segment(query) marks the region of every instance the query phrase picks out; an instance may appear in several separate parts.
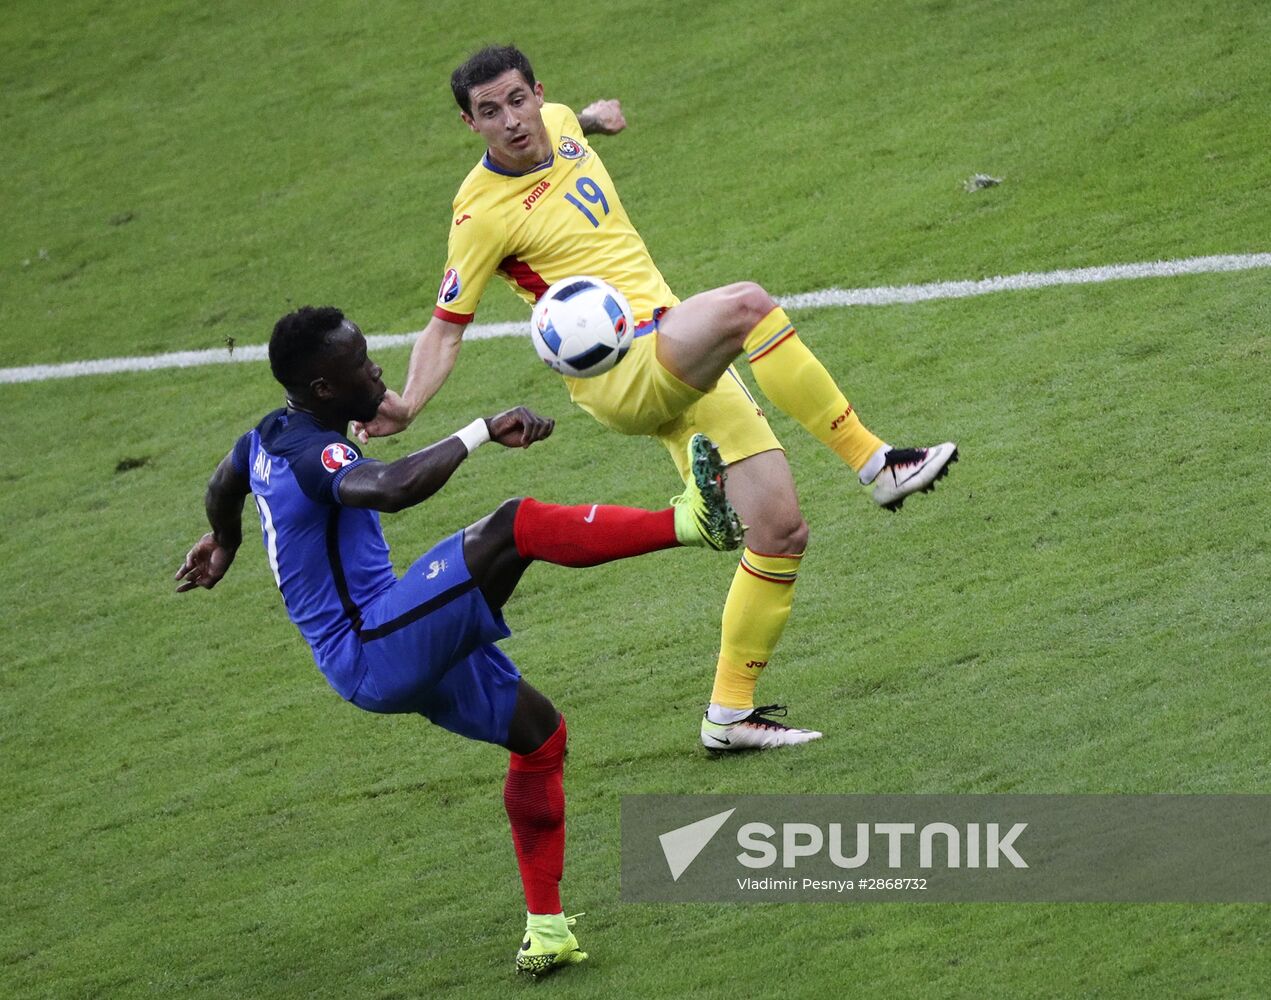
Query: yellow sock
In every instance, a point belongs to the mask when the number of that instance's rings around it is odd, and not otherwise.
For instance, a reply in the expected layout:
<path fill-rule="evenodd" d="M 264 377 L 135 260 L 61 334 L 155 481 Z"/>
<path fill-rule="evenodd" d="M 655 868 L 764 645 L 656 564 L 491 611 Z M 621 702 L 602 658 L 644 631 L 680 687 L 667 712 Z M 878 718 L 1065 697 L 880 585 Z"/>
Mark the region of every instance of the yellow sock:
<path fill-rule="evenodd" d="M 754 707 L 754 691 L 760 674 L 766 665 L 785 627 L 793 601 L 793 590 L 801 556 L 762 555 L 745 548 L 726 601 L 723 614 L 721 645 L 711 702 L 728 708 L 743 709 Z"/>
<path fill-rule="evenodd" d="M 861 423 L 851 405 L 820 362 L 800 340 L 784 310 L 778 307 L 768 314 L 748 335 L 744 345 L 752 371 L 761 390 L 777 407 L 797 420 L 815 436 L 838 454 L 855 471 L 859 472 L 884 443 Z"/>

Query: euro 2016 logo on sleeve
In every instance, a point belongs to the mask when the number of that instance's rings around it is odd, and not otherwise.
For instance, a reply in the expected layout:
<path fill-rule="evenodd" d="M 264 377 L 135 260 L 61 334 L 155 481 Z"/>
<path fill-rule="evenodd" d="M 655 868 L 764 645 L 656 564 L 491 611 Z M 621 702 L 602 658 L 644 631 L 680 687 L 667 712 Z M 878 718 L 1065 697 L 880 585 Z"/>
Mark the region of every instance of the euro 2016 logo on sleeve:
<path fill-rule="evenodd" d="M 457 270 L 451 268 L 446 271 L 439 289 L 438 298 L 439 303 L 444 304 L 451 303 L 460 294 L 461 282 Z"/>
<path fill-rule="evenodd" d="M 558 148 L 559 153 L 566 159 L 577 159 L 585 155 L 585 150 L 580 143 L 569 137 L 563 136 L 560 141 Z"/>
<path fill-rule="evenodd" d="M 356 451 L 341 443 L 336 442 L 329 445 L 323 450 L 321 458 L 323 465 L 328 471 L 333 473 L 345 466 L 357 461 L 359 457 Z"/>

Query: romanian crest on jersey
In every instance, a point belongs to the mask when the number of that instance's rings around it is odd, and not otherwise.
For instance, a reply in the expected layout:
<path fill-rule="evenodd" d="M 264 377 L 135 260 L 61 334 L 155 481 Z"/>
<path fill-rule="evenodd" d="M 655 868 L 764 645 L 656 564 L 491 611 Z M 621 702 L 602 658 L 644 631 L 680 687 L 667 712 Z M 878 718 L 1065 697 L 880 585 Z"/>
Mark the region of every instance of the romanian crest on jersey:
<path fill-rule="evenodd" d="M 359 457 L 356 451 L 342 443 L 336 442 L 327 446 L 322 453 L 321 458 L 323 465 L 329 472 L 333 473 L 345 466 L 357 461 Z"/>
<path fill-rule="evenodd" d="M 460 294 L 461 282 L 457 270 L 451 268 L 446 271 L 438 293 L 438 302 L 444 304 L 451 303 Z"/>
<path fill-rule="evenodd" d="M 581 144 L 575 140 L 566 136 L 562 136 L 558 146 L 558 151 L 562 157 L 572 160 L 577 159 L 585 155 L 585 151 Z"/>

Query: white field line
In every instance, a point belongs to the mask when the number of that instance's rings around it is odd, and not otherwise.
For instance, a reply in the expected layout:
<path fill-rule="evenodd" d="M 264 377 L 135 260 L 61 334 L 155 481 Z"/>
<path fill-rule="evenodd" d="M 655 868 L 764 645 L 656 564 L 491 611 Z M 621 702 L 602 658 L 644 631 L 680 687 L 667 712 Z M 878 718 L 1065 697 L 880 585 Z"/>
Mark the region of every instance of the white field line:
<path fill-rule="evenodd" d="M 1207 256 L 1176 260 L 1109 265 L 1047 272 L 1030 272 L 971 281 L 958 281 L 858 289 L 832 288 L 778 298 L 780 305 L 791 310 L 906 304 L 945 299 L 956 299 L 1010 291 L 1030 290 L 1061 285 L 1088 284 L 1130 279 L 1165 277 L 1271 268 L 1271 253 Z M 179 352 L 149 356 L 114 358 L 0 369 L 0 384 L 35 382 L 84 376 L 259 361 L 268 357 L 265 344 L 238 347 Z M 473 324 L 465 334 L 466 341 L 527 335 L 528 322 L 509 322 L 494 324 Z M 367 336 L 368 346 L 373 350 L 414 344 L 418 332 Z"/>

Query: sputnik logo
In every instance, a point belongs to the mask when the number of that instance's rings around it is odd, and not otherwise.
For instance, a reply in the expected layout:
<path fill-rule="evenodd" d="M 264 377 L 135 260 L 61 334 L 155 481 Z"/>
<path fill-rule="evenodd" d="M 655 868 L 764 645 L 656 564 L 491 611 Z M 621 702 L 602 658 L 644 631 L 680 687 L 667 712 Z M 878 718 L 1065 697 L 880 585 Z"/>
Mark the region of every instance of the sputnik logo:
<path fill-rule="evenodd" d="M 663 834 L 658 837 L 673 880 L 677 881 L 698 856 L 734 812 L 736 807 Z"/>

